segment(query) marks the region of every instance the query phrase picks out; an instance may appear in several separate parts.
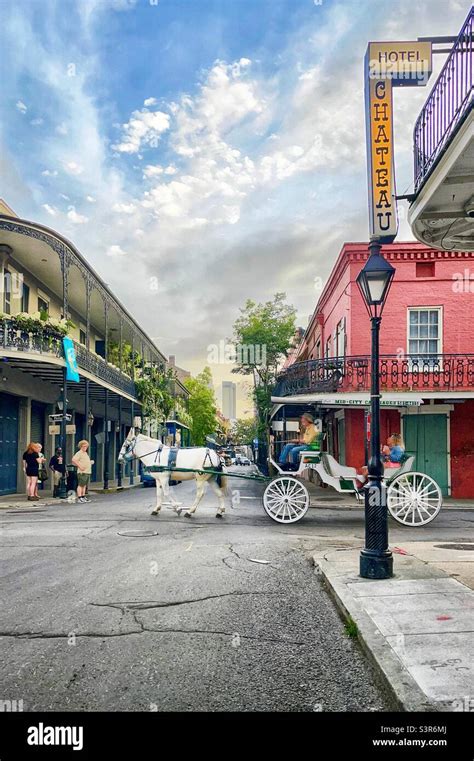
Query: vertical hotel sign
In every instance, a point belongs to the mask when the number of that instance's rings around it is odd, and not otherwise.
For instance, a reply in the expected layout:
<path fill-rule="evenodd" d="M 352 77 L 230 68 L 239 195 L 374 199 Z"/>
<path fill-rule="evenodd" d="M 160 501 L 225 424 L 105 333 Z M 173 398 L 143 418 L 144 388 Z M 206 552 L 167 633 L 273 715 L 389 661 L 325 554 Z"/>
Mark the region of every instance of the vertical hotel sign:
<path fill-rule="evenodd" d="M 370 238 L 385 243 L 390 243 L 395 239 L 398 229 L 398 220 L 396 202 L 393 133 L 393 86 L 418 86 L 426 84 L 432 71 L 432 51 L 430 42 L 375 42 L 369 43 L 365 59 L 366 138 L 367 144 Z"/>

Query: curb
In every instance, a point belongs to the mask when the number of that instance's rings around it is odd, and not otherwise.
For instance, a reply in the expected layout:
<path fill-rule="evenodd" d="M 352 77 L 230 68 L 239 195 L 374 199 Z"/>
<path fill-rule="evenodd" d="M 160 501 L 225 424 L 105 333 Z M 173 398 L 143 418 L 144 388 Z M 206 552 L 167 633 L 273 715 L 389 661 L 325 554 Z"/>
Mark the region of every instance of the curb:
<path fill-rule="evenodd" d="M 388 645 L 365 611 L 358 604 L 357 600 L 346 592 L 344 585 L 335 578 L 331 578 L 324 567 L 324 559 L 319 560 L 313 556 L 313 561 L 316 574 L 321 576 L 325 587 L 335 603 L 339 613 L 344 621 L 351 619 L 357 624 L 357 639 L 366 655 L 380 677 L 382 684 L 395 706 L 397 711 L 404 712 L 443 712 L 443 705 L 431 702 L 401 662 L 395 653 Z"/>

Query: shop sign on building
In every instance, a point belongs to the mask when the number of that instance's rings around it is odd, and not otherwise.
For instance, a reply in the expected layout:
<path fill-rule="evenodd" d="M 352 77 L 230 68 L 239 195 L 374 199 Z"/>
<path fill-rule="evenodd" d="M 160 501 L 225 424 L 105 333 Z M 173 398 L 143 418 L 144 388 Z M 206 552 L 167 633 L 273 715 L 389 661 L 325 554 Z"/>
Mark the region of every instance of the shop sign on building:
<path fill-rule="evenodd" d="M 370 238 L 385 243 L 392 243 L 397 234 L 398 228 L 395 181 L 393 125 L 393 86 L 417 86 L 426 84 L 432 71 L 432 57 L 431 42 L 377 42 L 369 43 L 365 59 L 366 136 L 367 148 Z"/>

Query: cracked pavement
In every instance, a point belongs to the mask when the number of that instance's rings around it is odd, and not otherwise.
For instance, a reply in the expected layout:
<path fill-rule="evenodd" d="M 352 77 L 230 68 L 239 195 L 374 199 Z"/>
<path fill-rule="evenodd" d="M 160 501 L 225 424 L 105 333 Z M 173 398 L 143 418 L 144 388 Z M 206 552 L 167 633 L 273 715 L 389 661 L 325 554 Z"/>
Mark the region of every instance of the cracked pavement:
<path fill-rule="evenodd" d="M 357 642 L 347 637 L 335 607 L 309 561 L 313 550 L 363 546 L 363 511 L 331 506 L 310 511 L 302 523 L 282 527 L 267 519 L 260 504 L 260 484 L 235 480 L 230 483 L 245 499 L 227 511 L 223 521 L 215 520 L 215 496 L 210 489 L 193 519 L 186 521 L 165 507 L 157 519 L 150 516 L 155 494 L 153 489 L 136 488 L 115 494 L 97 494 L 89 505 L 55 504 L 35 514 L 0 513 L 4 602 L 0 616 L 2 699 L 23 699 L 25 710 L 208 711 L 384 711 L 391 707 Z M 423 531 L 427 540 L 455 540 L 473 530 L 472 514 L 452 510 Z M 192 483 L 174 488 L 177 499 L 191 505 Z M 394 542 L 421 538 L 415 531 L 394 528 Z M 155 536 L 122 536 L 117 532 L 156 530 Z"/>

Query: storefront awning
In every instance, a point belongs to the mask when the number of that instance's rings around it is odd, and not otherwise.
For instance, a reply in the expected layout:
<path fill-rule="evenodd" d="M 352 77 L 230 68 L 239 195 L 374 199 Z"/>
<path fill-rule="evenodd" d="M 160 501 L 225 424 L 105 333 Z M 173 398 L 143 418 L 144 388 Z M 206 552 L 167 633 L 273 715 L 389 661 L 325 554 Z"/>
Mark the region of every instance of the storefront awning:
<path fill-rule="evenodd" d="M 171 419 L 165 421 L 165 425 L 169 425 L 167 424 L 178 426 L 178 427 L 183 429 L 190 430 L 188 426 L 181 422 L 173 419 Z"/>
<path fill-rule="evenodd" d="M 326 407 L 365 407 L 370 405 L 370 395 L 367 393 L 345 393 L 341 392 L 336 394 L 326 394 L 322 393 L 306 394 L 283 397 L 272 396 L 271 401 L 275 404 L 281 405 L 302 404 L 315 404 Z M 402 392 L 398 393 L 382 393 L 380 401 L 380 407 L 403 407 L 420 406 L 424 403 L 422 397 L 416 394 L 408 392 Z"/>

